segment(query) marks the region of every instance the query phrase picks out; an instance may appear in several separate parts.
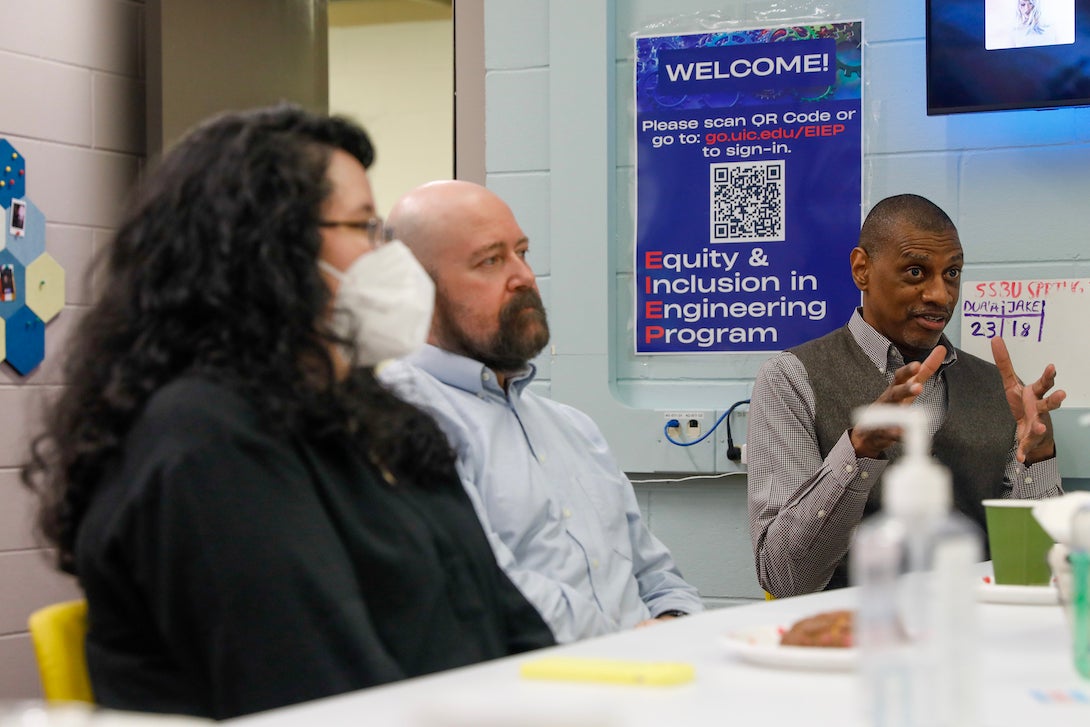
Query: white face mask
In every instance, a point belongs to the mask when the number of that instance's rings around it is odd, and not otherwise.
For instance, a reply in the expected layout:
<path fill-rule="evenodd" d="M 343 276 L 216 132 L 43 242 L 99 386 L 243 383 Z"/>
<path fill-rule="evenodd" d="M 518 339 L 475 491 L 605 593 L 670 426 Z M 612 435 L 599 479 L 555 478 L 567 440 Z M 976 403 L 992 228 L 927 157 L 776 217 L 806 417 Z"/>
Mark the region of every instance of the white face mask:
<path fill-rule="evenodd" d="M 374 251 L 360 256 L 343 272 L 323 260 L 317 261 L 320 268 L 341 282 L 335 296 L 331 327 L 341 336 L 355 339 L 360 365 L 373 365 L 383 360 L 407 355 L 422 346 L 428 335 L 434 303 L 435 288 L 431 278 L 404 244 L 396 240 L 386 244 Z"/>

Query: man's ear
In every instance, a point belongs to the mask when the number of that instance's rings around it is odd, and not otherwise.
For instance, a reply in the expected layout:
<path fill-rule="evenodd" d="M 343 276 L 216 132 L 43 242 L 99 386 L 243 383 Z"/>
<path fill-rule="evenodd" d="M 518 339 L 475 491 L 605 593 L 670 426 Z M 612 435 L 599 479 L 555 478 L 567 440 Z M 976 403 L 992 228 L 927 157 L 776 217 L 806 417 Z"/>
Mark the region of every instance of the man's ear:
<path fill-rule="evenodd" d="M 870 261 L 868 253 L 862 248 L 857 246 L 850 252 L 850 264 L 853 279 L 858 289 L 865 292 L 867 289 L 870 270 Z"/>

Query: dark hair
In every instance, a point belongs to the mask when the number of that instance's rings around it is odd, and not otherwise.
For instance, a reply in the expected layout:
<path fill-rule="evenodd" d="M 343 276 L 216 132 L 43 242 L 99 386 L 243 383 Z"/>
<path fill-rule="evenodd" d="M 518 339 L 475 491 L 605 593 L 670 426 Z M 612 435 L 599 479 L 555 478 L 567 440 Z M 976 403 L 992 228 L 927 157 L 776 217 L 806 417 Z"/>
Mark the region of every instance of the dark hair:
<path fill-rule="evenodd" d="M 901 194 L 885 198 L 875 204 L 865 219 L 860 232 L 859 245 L 872 257 L 880 254 L 889 242 L 897 238 L 899 228 L 904 225 L 916 230 L 931 232 L 943 232 L 952 231 L 956 234 L 955 225 L 946 213 L 935 204 L 926 198 L 915 194 Z"/>
<path fill-rule="evenodd" d="M 65 370 L 67 387 L 46 413 L 44 432 L 35 438 L 21 478 L 41 499 L 39 529 L 58 549 L 58 567 L 73 573 L 75 534 L 104 470 L 118 454 L 127 433 L 153 393 L 182 374 L 197 373 L 223 383 L 243 395 L 271 427 L 312 437 L 349 436 L 391 473 L 427 483 L 452 470 L 453 453 L 434 421 L 380 386 L 370 369 L 354 368 L 345 380 L 338 380 L 329 348 L 337 345 L 354 352 L 353 343 L 334 334 L 325 322 L 332 297 L 316 266 L 321 240 L 318 224 L 320 204 L 327 193 L 326 168 L 333 149 L 345 150 L 367 168 L 374 159 L 367 133 L 346 119 L 323 116 L 286 106 L 222 115 L 195 128 L 164 158 L 139 191 L 100 266 L 104 277 L 94 280 L 100 295 L 79 324 L 68 349 Z"/>

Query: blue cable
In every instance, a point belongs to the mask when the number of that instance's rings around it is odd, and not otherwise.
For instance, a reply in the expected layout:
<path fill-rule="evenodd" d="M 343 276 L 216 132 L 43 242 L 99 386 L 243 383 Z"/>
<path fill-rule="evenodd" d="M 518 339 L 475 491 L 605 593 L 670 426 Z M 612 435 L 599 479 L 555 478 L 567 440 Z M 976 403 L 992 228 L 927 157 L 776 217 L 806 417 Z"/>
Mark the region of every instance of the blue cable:
<path fill-rule="evenodd" d="M 670 436 L 669 431 L 670 427 L 680 427 L 680 423 L 676 419 L 672 419 L 666 422 L 664 426 L 664 436 L 668 441 L 677 446 L 686 447 L 695 445 L 701 442 L 713 433 L 718 426 L 739 406 L 745 404 L 749 404 L 749 399 L 736 402 L 728 408 L 728 410 L 721 415 L 707 432 L 697 439 L 690 442 L 681 442 L 674 439 Z M 730 435 L 728 421 L 728 447 L 733 446 Z"/>

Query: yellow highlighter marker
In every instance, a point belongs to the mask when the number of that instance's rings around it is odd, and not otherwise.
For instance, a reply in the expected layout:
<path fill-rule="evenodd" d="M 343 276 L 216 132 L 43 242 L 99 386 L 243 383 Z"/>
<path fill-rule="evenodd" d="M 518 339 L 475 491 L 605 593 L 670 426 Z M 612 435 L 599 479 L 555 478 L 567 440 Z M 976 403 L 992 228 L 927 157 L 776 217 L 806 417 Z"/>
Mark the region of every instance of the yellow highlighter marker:
<path fill-rule="evenodd" d="M 691 664 L 675 662 L 649 662 L 568 657 L 552 657 L 532 660 L 523 663 L 520 668 L 521 677 L 532 679 L 600 682 L 605 683 L 664 686 L 680 684 L 693 680 L 696 671 Z"/>

